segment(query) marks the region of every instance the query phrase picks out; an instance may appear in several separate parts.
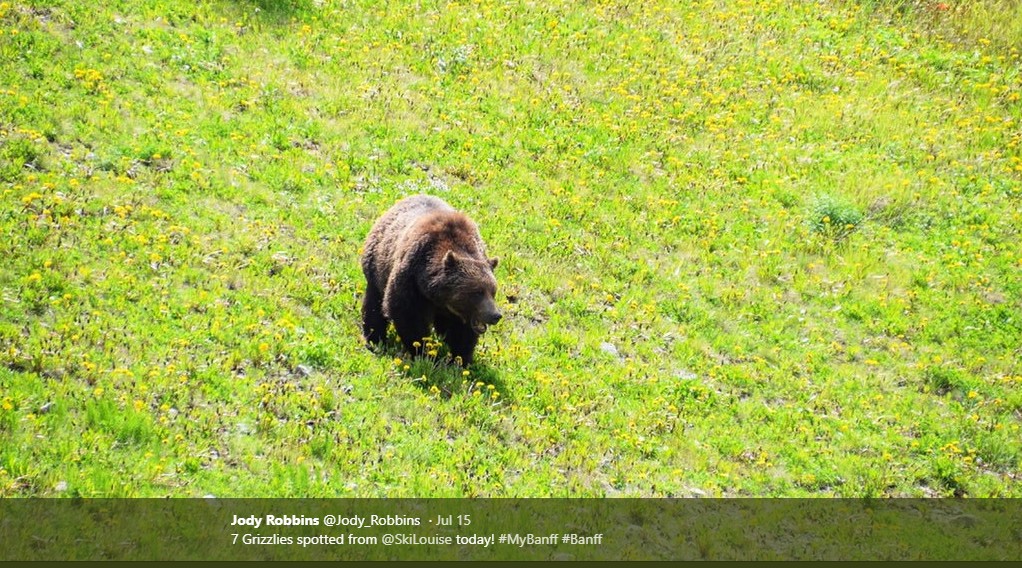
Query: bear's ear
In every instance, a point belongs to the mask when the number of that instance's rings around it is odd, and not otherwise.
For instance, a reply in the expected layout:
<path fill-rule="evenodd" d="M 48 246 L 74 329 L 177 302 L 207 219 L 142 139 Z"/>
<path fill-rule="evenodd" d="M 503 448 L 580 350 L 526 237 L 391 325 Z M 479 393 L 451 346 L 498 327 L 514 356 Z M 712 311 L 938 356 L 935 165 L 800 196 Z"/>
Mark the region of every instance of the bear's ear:
<path fill-rule="evenodd" d="M 443 261 L 445 268 L 452 268 L 458 265 L 459 259 L 456 253 L 452 250 L 448 250 L 445 254 Z"/>
<path fill-rule="evenodd" d="M 498 257 L 494 257 L 489 259 L 489 263 L 491 268 L 491 270 L 496 268 L 497 267 L 499 262 L 499 258 Z"/>

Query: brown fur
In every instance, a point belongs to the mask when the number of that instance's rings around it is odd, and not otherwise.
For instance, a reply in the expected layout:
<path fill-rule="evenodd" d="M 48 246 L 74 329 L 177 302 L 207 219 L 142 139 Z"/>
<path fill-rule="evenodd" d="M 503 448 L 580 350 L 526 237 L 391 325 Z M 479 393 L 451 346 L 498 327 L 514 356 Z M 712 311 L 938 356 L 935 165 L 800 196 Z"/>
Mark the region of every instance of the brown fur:
<path fill-rule="evenodd" d="M 388 322 L 392 322 L 404 347 L 413 354 L 418 353 L 432 326 L 448 345 L 452 355 L 466 366 L 472 362 L 474 349 L 486 326 L 496 323 L 502 317 L 495 305 L 496 281 L 492 272 L 498 261 L 487 257 L 484 243 L 474 222 L 435 196 L 417 195 L 402 199 L 376 221 L 367 238 L 362 259 L 362 269 L 367 281 L 367 288 L 363 303 L 363 335 L 370 345 L 379 344 L 384 339 Z"/>

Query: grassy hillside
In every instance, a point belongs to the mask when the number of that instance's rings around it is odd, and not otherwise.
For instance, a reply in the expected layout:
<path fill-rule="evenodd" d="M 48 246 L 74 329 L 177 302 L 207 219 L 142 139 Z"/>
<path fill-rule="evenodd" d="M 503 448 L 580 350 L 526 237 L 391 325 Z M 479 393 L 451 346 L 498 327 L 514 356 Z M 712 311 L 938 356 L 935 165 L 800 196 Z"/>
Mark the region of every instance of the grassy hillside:
<path fill-rule="evenodd" d="M 929 23 L 956 16 L 932 6 L 767 0 L 672 2 L 395 2 L 292 0 L 7 1 L 0 2 L 0 496 L 1022 496 L 1022 148 L 1022 61 L 1016 48 L 970 36 L 954 41 Z M 500 266 L 498 299 L 506 318 L 486 334 L 467 374 L 438 360 L 409 360 L 395 348 L 380 356 L 365 350 L 359 333 L 360 247 L 372 221 L 400 197 L 421 191 L 436 194 L 474 217 Z"/>

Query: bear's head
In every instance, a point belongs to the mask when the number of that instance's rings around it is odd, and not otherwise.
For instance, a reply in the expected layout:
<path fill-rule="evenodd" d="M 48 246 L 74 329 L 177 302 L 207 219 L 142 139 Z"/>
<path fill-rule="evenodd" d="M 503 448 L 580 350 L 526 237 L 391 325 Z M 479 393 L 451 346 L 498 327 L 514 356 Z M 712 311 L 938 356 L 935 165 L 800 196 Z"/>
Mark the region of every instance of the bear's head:
<path fill-rule="evenodd" d="M 469 326 L 477 333 L 481 334 L 485 332 L 488 325 L 494 325 L 503 317 L 495 304 L 496 282 L 493 271 L 498 263 L 498 258 L 478 259 L 448 250 L 443 258 L 443 276 L 441 285 L 437 287 L 438 302 Z"/>

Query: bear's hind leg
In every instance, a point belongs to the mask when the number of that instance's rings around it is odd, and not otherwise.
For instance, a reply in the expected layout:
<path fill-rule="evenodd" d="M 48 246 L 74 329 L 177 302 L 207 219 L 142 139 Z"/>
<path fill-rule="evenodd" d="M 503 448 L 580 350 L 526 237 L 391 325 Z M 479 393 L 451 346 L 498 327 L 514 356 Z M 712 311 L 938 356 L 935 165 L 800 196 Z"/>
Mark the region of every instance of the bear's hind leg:
<path fill-rule="evenodd" d="M 382 307 L 383 295 L 381 291 L 371 282 L 367 286 L 366 292 L 363 301 L 362 311 L 363 327 L 363 336 L 370 345 L 378 345 L 385 339 L 387 327 L 387 321 L 384 316 Z"/>
<path fill-rule="evenodd" d="M 435 318 L 434 324 L 437 334 L 441 336 L 449 348 L 452 358 L 459 360 L 462 366 L 467 367 L 472 363 L 474 351 L 480 336 L 468 325 L 460 321 L 455 317 L 444 314 L 438 314 Z"/>

